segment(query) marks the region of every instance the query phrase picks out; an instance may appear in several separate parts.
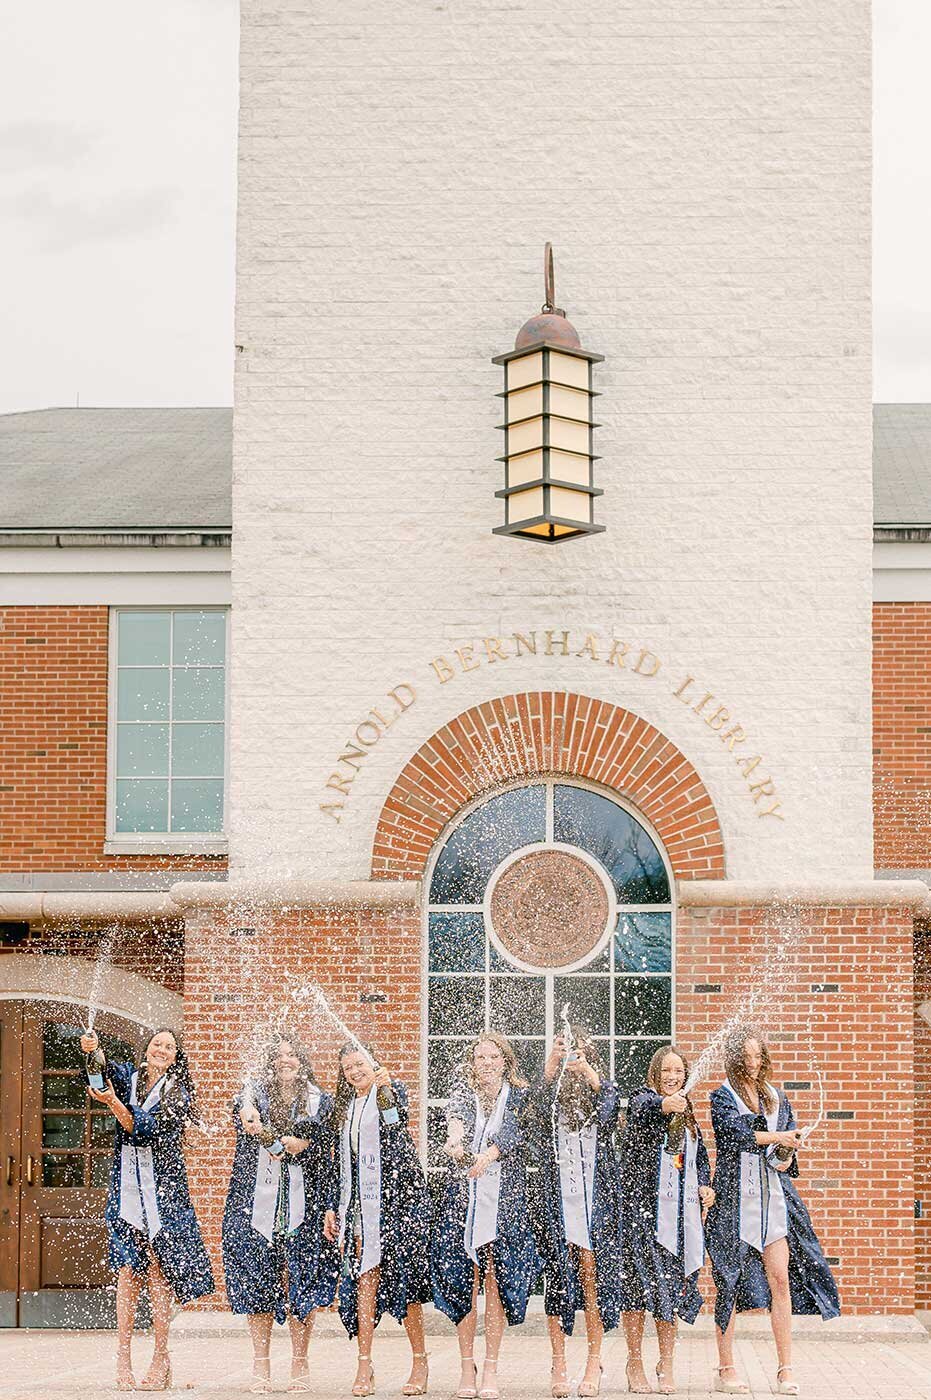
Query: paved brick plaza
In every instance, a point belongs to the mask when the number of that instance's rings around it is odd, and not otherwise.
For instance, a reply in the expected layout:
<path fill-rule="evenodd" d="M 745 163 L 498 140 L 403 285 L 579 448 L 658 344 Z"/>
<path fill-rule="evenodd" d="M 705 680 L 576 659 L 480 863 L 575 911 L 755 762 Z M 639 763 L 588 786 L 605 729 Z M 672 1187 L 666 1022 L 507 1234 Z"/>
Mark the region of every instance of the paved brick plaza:
<path fill-rule="evenodd" d="M 808 1331 L 797 1339 L 795 1374 L 809 1400 L 931 1400 L 931 1346 L 926 1338 L 859 1340 L 826 1327 L 822 1333 Z M 114 1334 L 19 1331 L 4 1338 L 3 1400 L 103 1396 L 112 1394 Z M 180 1330 L 173 1344 L 174 1390 L 191 1396 L 232 1397 L 248 1393 L 251 1353 L 246 1334 L 184 1335 Z M 507 1338 L 500 1369 L 502 1398 L 548 1396 L 549 1347 L 542 1334 Z M 348 1397 L 353 1374 L 354 1349 L 332 1331 L 329 1318 L 311 1351 L 312 1394 L 318 1397 Z M 701 1328 L 678 1347 L 677 1380 L 682 1394 L 709 1398 L 714 1366 L 714 1341 L 709 1329 Z M 392 1323 L 381 1324 L 374 1349 L 377 1382 L 376 1399 L 398 1396 L 408 1373 L 409 1353 L 404 1338 Z M 756 1397 L 771 1395 L 775 1354 L 766 1336 L 749 1336 L 738 1342 L 737 1362 Z M 431 1395 L 451 1397 L 458 1381 L 458 1355 L 453 1335 L 430 1336 Z M 624 1342 L 616 1334 L 606 1339 L 603 1395 L 626 1394 Z M 273 1393 L 286 1393 L 289 1351 L 284 1332 L 277 1328 L 272 1350 Z M 569 1343 L 570 1374 L 575 1380 L 583 1365 L 584 1337 L 577 1337 Z M 138 1382 L 151 1353 L 151 1339 L 137 1341 L 134 1357 Z M 655 1366 L 655 1343 L 651 1337 L 644 1352 L 648 1372 Z"/>

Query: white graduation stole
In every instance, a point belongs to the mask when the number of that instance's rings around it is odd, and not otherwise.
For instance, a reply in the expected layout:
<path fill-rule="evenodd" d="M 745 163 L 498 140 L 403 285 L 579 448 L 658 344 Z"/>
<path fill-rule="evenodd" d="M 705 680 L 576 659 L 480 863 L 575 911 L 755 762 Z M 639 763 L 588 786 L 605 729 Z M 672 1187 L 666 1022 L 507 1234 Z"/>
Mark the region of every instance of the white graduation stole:
<path fill-rule="evenodd" d="M 680 1174 L 675 1157 L 659 1146 L 657 1217 L 655 1239 L 670 1253 L 679 1256 L 679 1229 L 680 1191 L 683 1207 L 683 1268 L 686 1278 L 701 1269 L 704 1259 L 704 1237 L 697 1167 L 698 1135 L 693 1136 L 686 1127 L 683 1143 L 683 1166 Z"/>
<path fill-rule="evenodd" d="M 120 1202 L 119 1217 L 138 1230 L 147 1234 L 150 1241 L 154 1240 L 162 1227 L 156 1194 L 153 1153 L 151 1146 L 137 1146 L 126 1143 L 121 1147 L 120 1166 Z M 159 1101 L 170 1081 L 163 1075 L 149 1092 L 141 1107 L 145 1111 L 150 1111 Z M 139 1070 L 135 1070 L 131 1077 L 130 1108 L 140 1107 L 137 1095 Z"/>
<path fill-rule="evenodd" d="M 478 1264 L 478 1250 L 496 1239 L 497 1231 L 497 1218 L 501 1179 L 501 1163 L 500 1158 L 488 1167 L 480 1178 L 469 1180 L 469 1203 L 464 1232 L 464 1243 L 466 1251 L 474 1263 Z M 489 1138 L 499 1132 L 502 1126 L 511 1084 L 505 1079 L 491 1115 L 487 1119 L 478 1095 L 474 1095 L 476 1116 L 471 1148 L 476 1155 L 484 1151 Z"/>
<path fill-rule="evenodd" d="M 567 1129 L 564 1118 L 560 1115 L 558 1129 L 559 1170 L 562 1212 L 566 1242 L 591 1251 L 591 1222 L 597 1137 L 597 1126 L 593 1121 L 578 1129 Z"/>
<path fill-rule="evenodd" d="M 304 1222 L 306 1207 L 303 1167 L 298 1163 L 275 1158 L 260 1144 L 258 1153 L 251 1219 L 252 1227 L 271 1244 L 273 1237 L 283 1168 L 287 1165 L 288 1181 L 288 1232 L 293 1233 Z M 306 1116 L 314 1118 L 318 1110 L 321 1096 L 319 1088 L 311 1084 L 306 1099 Z"/>
<path fill-rule="evenodd" d="M 764 1155 L 740 1152 L 740 1239 L 761 1253 L 765 1245 L 785 1237 L 788 1233 L 787 1210 L 781 1175 L 771 1163 L 769 1151 Z M 765 1115 L 768 1132 L 777 1132 L 779 1109 L 778 1095 L 776 1095 L 776 1108 Z M 731 1083 L 727 1081 L 724 1087 L 728 1089 L 743 1114 L 752 1113 Z"/>
<path fill-rule="evenodd" d="M 353 1251 L 354 1243 L 351 1235 L 352 1223 L 348 1219 L 348 1210 L 352 1192 L 352 1157 L 350 1139 L 352 1122 L 357 1116 L 359 1123 L 358 1150 L 356 1156 L 356 1179 L 362 1226 L 362 1256 L 358 1272 L 364 1273 L 378 1266 L 381 1261 L 380 1217 L 381 1211 L 381 1156 L 378 1107 L 376 1101 L 377 1088 L 374 1084 L 365 1098 L 354 1097 L 341 1129 L 340 1240 L 345 1250 Z"/>

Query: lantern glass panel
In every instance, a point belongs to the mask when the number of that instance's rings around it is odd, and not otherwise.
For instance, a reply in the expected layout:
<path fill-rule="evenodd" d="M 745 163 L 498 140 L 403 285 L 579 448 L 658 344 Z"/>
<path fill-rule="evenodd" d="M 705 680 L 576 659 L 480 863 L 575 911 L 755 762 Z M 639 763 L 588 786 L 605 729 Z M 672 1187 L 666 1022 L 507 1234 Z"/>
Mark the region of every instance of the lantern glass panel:
<path fill-rule="evenodd" d="M 543 446 L 543 417 L 537 417 L 513 426 L 508 429 L 508 454 L 519 453 Z M 585 446 L 587 447 L 587 430 L 583 429 L 586 440 Z"/>
<path fill-rule="evenodd" d="M 550 491 L 550 513 L 555 516 L 570 520 L 576 520 L 589 523 L 591 514 L 590 503 L 591 498 L 586 493 L 573 491 L 569 489 L 553 486 Z"/>
<path fill-rule="evenodd" d="M 550 423 L 550 444 L 554 447 L 560 448 L 581 453 L 587 453 L 589 448 L 589 429 L 587 425 L 551 416 Z M 528 442 L 527 447 L 537 445 Z"/>
<path fill-rule="evenodd" d="M 589 390 L 589 363 L 586 359 L 562 354 L 555 351 L 549 351 L 549 372 L 548 376 L 551 381 L 580 389 Z"/>
<path fill-rule="evenodd" d="M 586 486 L 590 484 L 591 470 L 589 457 L 556 451 L 551 451 L 550 458 L 550 478 L 575 483 Z"/>
<path fill-rule="evenodd" d="M 542 384 L 538 384 L 509 394 L 506 401 L 507 405 L 507 422 L 511 423 L 540 414 L 543 410 L 543 388 Z"/>
<path fill-rule="evenodd" d="M 510 460 L 507 465 L 507 484 L 509 488 L 537 480 L 543 476 L 543 453 L 541 449 Z M 587 484 L 587 471 L 582 484 Z"/>
<path fill-rule="evenodd" d="M 508 498 L 509 520 L 527 519 L 544 514 L 543 497 L 543 488 L 538 486 L 525 491 L 521 491 Z"/>
<path fill-rule="evenodd" d="M 506 366 L 506 388 L 509 392 L 541 381 L 543 377 L 542 368 L 543 357 L 542 352 L 538 351 L 525 356 L 509 361 Z"/>
<path fill-rule="evenodd" d="M 549 411 L 562 417 L 589 423 L 591 418 L 591 399 L 589 393 L 563 387 L 557 384 L 551 384 L 549 391 Z M 542 407 L 542 391 L 541 393 L 541 409 Z"/>

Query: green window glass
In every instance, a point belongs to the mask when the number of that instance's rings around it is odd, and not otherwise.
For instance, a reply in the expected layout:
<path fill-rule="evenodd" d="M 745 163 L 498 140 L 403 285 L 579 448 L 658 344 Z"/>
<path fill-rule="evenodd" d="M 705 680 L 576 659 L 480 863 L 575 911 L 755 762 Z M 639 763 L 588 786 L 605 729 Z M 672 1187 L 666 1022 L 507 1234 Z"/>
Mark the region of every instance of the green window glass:
<path fill-rule="evenodd" d="M 119 610 L 116 621 L 115 725 L 113 806 L 115 834 L 221 834 L 224 828 L 226 725 L 226 609 Z"/>

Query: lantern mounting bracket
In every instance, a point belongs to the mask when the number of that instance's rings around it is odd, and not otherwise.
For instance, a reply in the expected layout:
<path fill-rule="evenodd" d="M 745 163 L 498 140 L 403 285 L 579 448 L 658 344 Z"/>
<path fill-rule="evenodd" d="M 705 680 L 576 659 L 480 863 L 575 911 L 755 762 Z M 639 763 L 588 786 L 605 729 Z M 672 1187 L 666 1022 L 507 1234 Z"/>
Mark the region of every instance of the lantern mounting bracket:
<path fill-rule="evenodd" d="M 544 279 L 545 301 L 541 309 L 542 314 L 553 314 L 565 317 L 565 309 L 558 308 L 555 303 L 555 283 L 553 250 L 551 242 L 547 241 L 545 245 L 544 256 Z"/>

